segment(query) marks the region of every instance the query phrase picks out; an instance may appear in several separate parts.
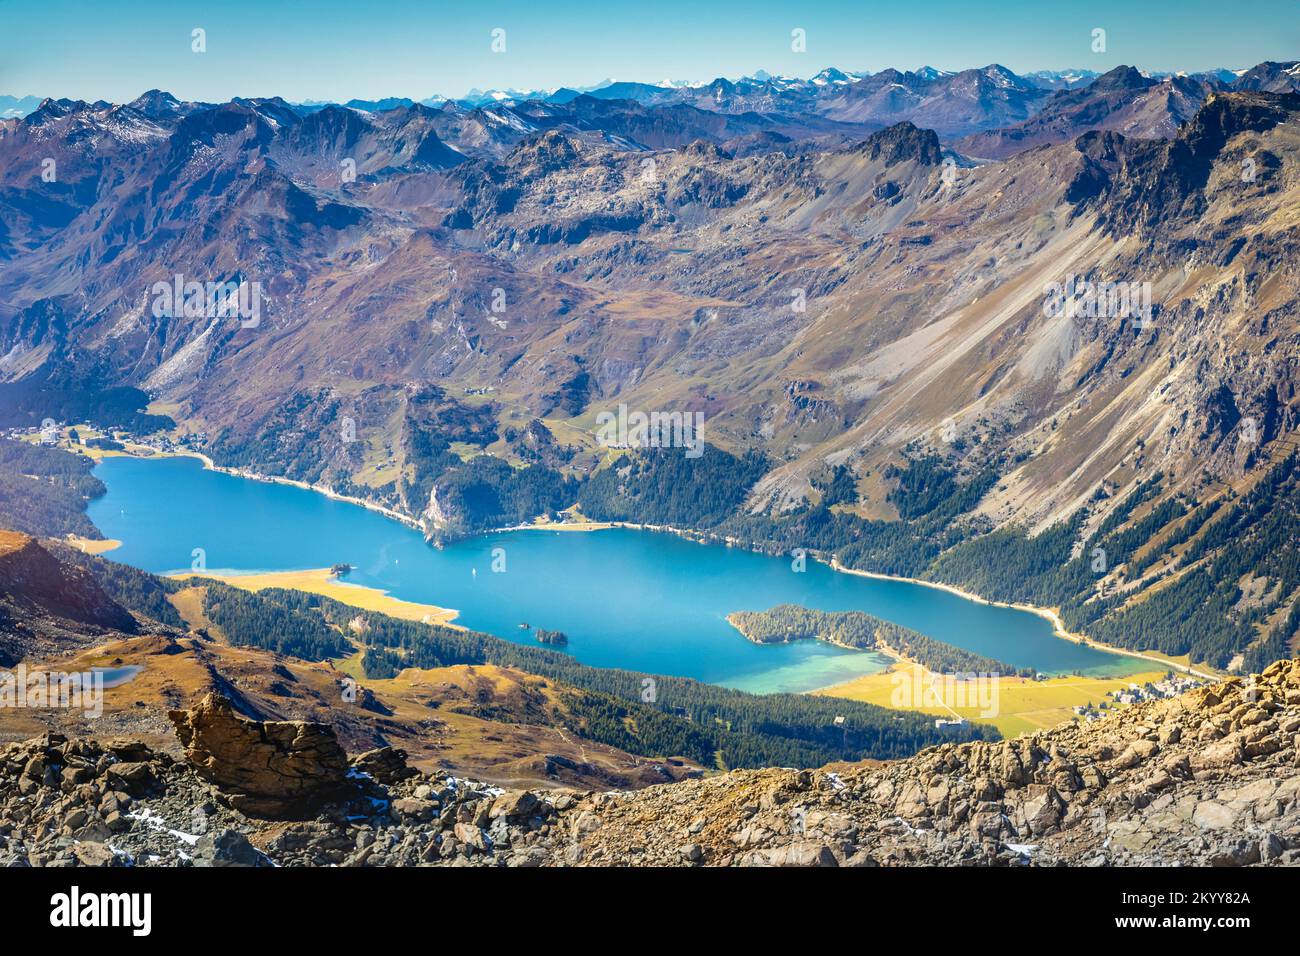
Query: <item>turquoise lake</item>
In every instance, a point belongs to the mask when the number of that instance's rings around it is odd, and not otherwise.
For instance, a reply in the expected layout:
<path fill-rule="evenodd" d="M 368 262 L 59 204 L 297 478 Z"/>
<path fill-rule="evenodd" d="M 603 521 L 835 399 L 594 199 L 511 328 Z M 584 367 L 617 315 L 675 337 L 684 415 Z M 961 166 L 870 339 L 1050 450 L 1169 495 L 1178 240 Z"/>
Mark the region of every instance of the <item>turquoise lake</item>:
<path fill-rule="evenodd" d="M 210 572 L 298 571 L 346 562 L 355 568 L 345 580 L 383 589 L 399 598 L 458 609 L 456 623 L 522 643 L 537 643 L 521 622 L 567 633 L 567 651 L 586 664 L 689 677 L 754 692 L 807 691 L 885 669 L 886 657 L 812 642 L 758 646 L 739 635 L 725 620 L 727 613 L 792 602 L 827 611 L 858 609 L 969 650 L 1046 673 L 1133 673 L 1135 661 L 1056 638 L 1047 620 L 1022 610 L 991 606 L 906 581 L 872 579 L 840 573 L 809 559 L 804 572 L 794 572 L 791 561 L 718 545 L 701 545 L 672 534 L 620 529 L 586 532 L 529 530 L 486 535 L 439 550 L 427 545 L 420 533 L 374 511 L 303 489 L 206 470 L 196 458 L 105 458 L 94 470 L 109 490 L 89 506 L 89 516 L 106 536 L 124 542 L 105 557 L 157 573 L 191 570 L 193 549 L 202 548 Z M 504 572 L 493 572 L 494 549 L 503 549 Z"/>

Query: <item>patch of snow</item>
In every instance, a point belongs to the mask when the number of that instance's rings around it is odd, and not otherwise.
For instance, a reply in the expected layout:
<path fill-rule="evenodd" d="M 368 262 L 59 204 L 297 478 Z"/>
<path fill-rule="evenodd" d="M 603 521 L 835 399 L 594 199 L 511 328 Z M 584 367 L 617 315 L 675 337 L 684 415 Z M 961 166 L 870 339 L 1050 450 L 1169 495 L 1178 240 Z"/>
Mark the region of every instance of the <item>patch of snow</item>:
<path fill-rule="evenodd" d="M 161 817 L 148 807 L 143 807 L 138 810 L 126 813 L 128 818 L 138 820 L 156 832 L 164 832 L 185 845 L 192 846 L 196 845 L 200 838 L 198 834 L 191 834 L 168 827 L 166 823 Z M 190 859 L 182 852 L 178 851 L 183 859 Z"/>

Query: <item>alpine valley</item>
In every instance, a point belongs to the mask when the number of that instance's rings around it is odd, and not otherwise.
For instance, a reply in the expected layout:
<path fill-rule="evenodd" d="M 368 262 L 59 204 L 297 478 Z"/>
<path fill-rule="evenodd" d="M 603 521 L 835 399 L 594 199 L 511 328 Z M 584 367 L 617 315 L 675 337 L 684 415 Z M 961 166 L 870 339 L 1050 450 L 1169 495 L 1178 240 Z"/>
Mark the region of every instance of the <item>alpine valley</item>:
<path fill-rule="evenodd" d="M 0 666 L 100 675 L 103 708 L 0 707 L 0 862 L 21 864 L 498 865 L 1296 864 L 1300 851 L 1300 131 L 1300 61 L 1200 73 L 891 70 L 673 83 L 302 104 L 271 96 L 202 104 L 154 89 L 127 103 L 0 96 Z M 996 680 L 1001 712 L 971 703 L 907 704 L 896 697 L 908 671 Z M 636 577 L 615 554 L 637 550 L 674 572 Z M 692 617 L 662 608 L 698 600 L 691 579 L 712 583 Z M 549 612 L 589 595 L 581 615 Z"/>

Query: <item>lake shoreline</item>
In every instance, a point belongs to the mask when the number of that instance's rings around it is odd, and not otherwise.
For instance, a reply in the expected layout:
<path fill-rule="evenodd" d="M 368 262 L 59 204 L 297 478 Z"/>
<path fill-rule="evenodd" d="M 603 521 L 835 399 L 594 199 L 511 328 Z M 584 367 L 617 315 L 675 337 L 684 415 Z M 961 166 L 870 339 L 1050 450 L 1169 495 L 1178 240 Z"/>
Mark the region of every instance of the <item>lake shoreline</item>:
<path fill-rule="evenodd" d="M 905 581 L 909 583 L 943 591 L 976 603 L 1028 612 L 1043 618 L 1053 625 L 1053 633 L 1055 637 L 1111 654 L 1143 660 L 1186 673 L 1204 680 L 1215 681 L 1221 679 L 1213 674 L 1196 670 L 1193 666 L 1132 650 L 1108 645 L 1080 633 L 1068 631 L 1057 608 L 1045 608 L 1025 603 L 991 600 L 952 585 L 915 578 L 864 571 L 845 567 L 832 558 L 828 565 L 842 573 L 884 580 Z"/>
<path fill-rule="evenodd" d="M 921 668 L 930 673 L 931 669 L 919 659 L 894 648 L 877 637 L 875 644 L 870 647 L 863 647 L 820 635 L 790 638 L 780 641 L 766 641 L 752 635 L 735 619 L 740 612 L 733 612 L 726 615 L 725 620 L 741 635 L 757 645 L 788 644 L 803 640 L 813 640 L 845 650 L 869 654 L 875 654 L 893 661 L 886 671 L 898 665 L 908 665 Z M 818 694 L 853 683 L 856 678 L 846 682 L 841 682 L 816 688 L 805 692 Z M 876 575 L 877 579 L 896 580 L 884 576 Z M 1046 680 L 1054 680 L 1058 677 L 1050 677 Z"/>
<path fill-rule="evenodd" d="M 938 590 L 977 604 L 1026 612 L 1042 618 L 1052 625 L 1054 637 L 1108 654 L 1142 660 L 1183 672 L 1201 679 L 1213 681 L 1221 678 L 1185 664 L 1102 643 L 1083 634 L 1069 631 L 1056 608 L 1046 608 L 1022 602 L 1009 602 L 989 599 L 954 585 L 918 578 L 850 568 L 839 563 L 835 556 L 810 549 L 806 552 L 815 560 L 839 573 L 883 581 L 902 582 Z M 770 556 L 771 552 L 760 547 L 748 547 L 737 538 L 671 526 L 619 521 L 590 523 L 597 527 L 586 528 L 579 524 L 571 529 L 538 524 L 513 526 L 485 531 L 482 535 L 533 530 L 599 530 L 617 528 L 673 534 L 700 544 L 720 544 Z M 771 642 L 754 641 L 732 622 L 729 615 L 727 621 L 751 643 L 764 644 Z M 833 641 L 822 642 L 849 650 L 863 650 Z M 900 663 L 915 663 L 908 658 L 891 653 Z M 818 692 L 828 688 L 816 688 L 808 693 Z"/>
<path fill-rule="evenodd" d="M 836 572 L 878 580 L 906 583 L 943 591 L 972 603 L 1031 613 L 1052 625 L 1052 636 L 1105 654 L 1142 660 L 1208 680 L 1218 678 L 1190 665 L 1100 643 L 1084 635 L 1069 632 L 1057 609 L 1040 607 L 1026 603 L 991 600 L 953 585 L 917 578 L 849 568 L 839 563 L 836 557 L 810 549 L 808 553 L 816 560 Z M 668 525 L 626 521 L 583 521 L 579 522 L 535 522 L 482 530 L 466 538 L 476 538 L 523 531 L 595 531 L 615 528 L 666 533 L 701 544 L 717 544 L 774 557 L 772 550 L 730 536 Z M 201 451 L 158 452 L 164 457 L 189 457 L 198 459 L 207 470 L 267 483 L 285 485 L 317 493 L 334 500 L 354 504 L 399 522 L 407 527 L 424 533 L 423 524 L 405 513 L 361 498 L 341 494 L 326 486 L 257 472 L 248 469 L 220 466 Z M 825 643 L 847 650 L 861 651 L 830 641 Z M 827 688 L 810 688 L 809 694 Z"/>
<path fill-rule="evenodd" d="M 97 556 L 102 555 L 121 547 L 122 541 L 108 538 L 94 539 L 69 533 L 62 541 L 84 553 Z"/>
<path fill-rule="evenodd" d="M 459 610 L 423 602 L 415 602 L 396 597 L 385 589 L 344 581 L 325 567 L 298 571 L 285 571 L 230 573 L 208 572 L 176 572 L 165 576 L 175 580 L 201 579 L 218 581 L 227 585 L 254 592 L 270 588 L 280 588 L 316 594 L 364 611 L 372 611 L 400 619 L 464 630 L 463 626 L 452 622 L 459 616 Z"/>
<path fill-rule="evenodd" d="M 144 460 L 152 460 L 170 458 L 193 458 L 201 462 L 206 470 L 260 482 L 290 486 L 318 493 L 333 500 L 350 503 L 384 515 L 413 529 L 424 532 L 423 523 L 405 513 L 366 499 L 342 494 L 327 486 L 258 472 L 248 469 L 217 465 L 211 457 L 204 453 L 193 449 L 167 450 L 140 443 L 133 443 L 136 447 L 148 450 L 149 454 L 142 454 L 129 449 L 104 453 L 94 456 L 98 460 L 109 457 L 129 457 Z"/>
<path fill-rule="evenodd" d="M 309 483 L 280 476 L 268 475 L 245 469 L 217 465 L 210 457 L 200 452 L 191 451 L 173 453 L 171 457 L 193 457 L 201 461 L 205 469 L 246 479 L 289 486 L 318 493 L 330 499 L 360 506 L 400 522 L 414 530 L 424 531 L 422 523 L 416 519 L 402 512 L 358 497 L 340 494 L 328 486 Z"/>

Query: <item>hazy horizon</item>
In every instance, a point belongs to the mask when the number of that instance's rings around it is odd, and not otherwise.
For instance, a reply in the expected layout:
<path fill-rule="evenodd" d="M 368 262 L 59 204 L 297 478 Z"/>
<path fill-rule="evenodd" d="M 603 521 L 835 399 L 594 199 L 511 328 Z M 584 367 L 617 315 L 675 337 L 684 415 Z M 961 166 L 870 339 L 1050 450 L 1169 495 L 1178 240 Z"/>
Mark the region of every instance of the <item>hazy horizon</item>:
<path fill-rule="evenodd" d="M 1054 67 L 1023 71 L 1014 69 L 1006 64 L 991 61 L 987 63 L 947 70 L 928 63 L 911 67 L 883 66 L 876 70 L 859 69 L 838 64 L 827 64 L 806 74 L 778 74 L 759 67 L 743 74 L 713 76 L 706 79 L 662 78 L 658 80 L 623 77 L 608 77 L 588 82 L 579 82 L 543 87 L 538 86 L 508 88 L 516 92 L 549 93 L 564 89 L 579 91 L 594 91 L 616 83 L 636 83 L 648 85 L 672 84 L 698 87 L 723 79 L 734 82 L 767 73 L 773 78 L 808 80 L 828 69 L 838 69 L 849 74 L 860 73 L 874 75 L 890 69 L 915 73 L 931 68 L 954 74 L 971 69 L 981 69 L 996 65 L 1004 66 L 1021 77 L 1044 73 L 1067 74 L 1074 72 L 1092 72 L 1100 75 L 1106 71 L 1077 66 Z M 340 104 L 355 100 L 374 102 L 390 99 L 407 99 L 416 102 L 440 97 L 448 101 L 462 100 L 476 93 L 507 92 L 506 88 L 493 87 L 487 88 L 472 87 L 461 93 L 451 94 L 438 90 L 420 95 L 407 92 L 392 93 L 373 96 L 343 96 L 336 98 L 309 97 L 302 99 L 291 99 L 274 92 L 237 97 L 267 99 L 279 97 L 294 105 Z M 1147 70 L 1137 67 L 1144 75 L 1200 74 L 1223 70 L 1242 72 L 1265 61 L 1261 60 L 1247 64 L 1223 64 L 1203 70 Z M 119 104 L 128 103 L 155 89 L 176 96 L 174 91 L 165 87 L 153 86 L 121 99 L 98 96 L 57 97 L 53 99 L 74 99 L 88 102 L 103 101 Z M 30 98 L 45 99 L 44 93 L 0 90 L 0 95 L 20 99 Z M 222 100 L 210 100 L 205 102 L 223 102 L 237 98 L 233 96 Z"/>
<path fill-rule="evenodd" d="M 998 63 L 1022 75 L 1045 70 L 1087 70 L 1103 73 L 1125 63 L 1150 73 L 1243 69 L 1267 60 L 1292 60 L 1300 46 L 1300 21 L 1290 0 L 1241 0 L 1226 17 L 1222 4 L 1204 0 L 1152 3 L 1136 9 L 1118 0 L 1098 0 L 1085 10 L 1043 9 L 1026 0 L 1003 4 L 995 11 L 956 0 L 937 0 L 921 7 L 832 1 L 807 10 L 765 0 L 698 5 L 668 0 L 647 11 L 614 7 L 593 15 L 571 1 L 542 6 L 516 2 L 479 5 L 468 11 L 453 4 L 400 1 L 363 9 L 337 0 L 269 5 L 234 0 L 217 10 L 200 3 L 139 0 L 96 9 L 60 0 L 30 10 L 0 0 L 0 90 L 9 95 L 128 102 L 149 89 L 164 89 L 185 100 L 220 102 L 239 96 L 280 96 L 289 101 L 345 102 L 350 99 L 461 97 L 471 90 L 535 90 L 592 86 L 607 79 L 651 83 L 737 78 L 759 72 L 806 78 L 829 66 L 848 71 L 914 70 L 925 65 L 952 72 Z M 1093 52 L 1093 30 L 1106 30 L 1105 52 Z M 203 53 L 193 51 L 195 29 L 203 29 Z M 793 30 L 804 30 L 801 52 L 792 41 Z M 1197 28 L 1216 18 L 1213 33 Z"/>

